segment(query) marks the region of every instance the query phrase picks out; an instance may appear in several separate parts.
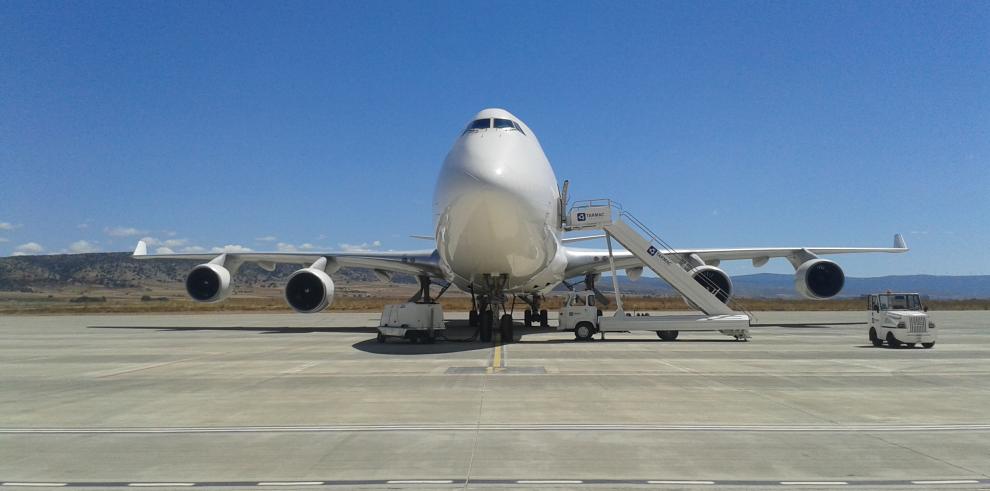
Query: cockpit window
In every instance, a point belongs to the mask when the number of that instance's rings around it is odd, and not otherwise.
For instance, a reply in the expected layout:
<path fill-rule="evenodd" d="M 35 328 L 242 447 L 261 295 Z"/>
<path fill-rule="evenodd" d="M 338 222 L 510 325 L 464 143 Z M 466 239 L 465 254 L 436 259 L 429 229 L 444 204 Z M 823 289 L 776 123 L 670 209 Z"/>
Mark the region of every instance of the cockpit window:
<path fill-rule="evenodd" d="M 494 128 L 503 129 L 514 129 L 515 127 L 512 120 L 502 119 L 497 119 L 497 117 L 494 121 Z"/>
<path fill-rule="evenodd" d="M 512 123 L 515 128 L 523 134 L 525 135 L 525 133 L 519 124 L 514 121 Z"/>
<path fill-rule="evenodd" d="M 472 129 L 486 129 L 491 127 L 491 119 L 479 119 L 474 121 L 469 125 L 467 129 L 471 130 Z"/>

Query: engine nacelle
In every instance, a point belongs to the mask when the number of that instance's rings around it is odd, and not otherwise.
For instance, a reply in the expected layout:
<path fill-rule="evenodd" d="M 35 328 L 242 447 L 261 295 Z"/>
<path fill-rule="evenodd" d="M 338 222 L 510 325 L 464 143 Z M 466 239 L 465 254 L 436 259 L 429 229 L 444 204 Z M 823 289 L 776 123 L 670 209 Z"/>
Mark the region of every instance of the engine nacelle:
<path fill-rule="evenodd" d="M 825 299 L 833 297 L 841 291 L 844 285 L 844 272 L 835 262 L 824 259 L 811 259 L 800 265 L 795 272 L 795 289 L 804 297 L 810 299 Z"/>
<path fill-rule="evenodd" d="M 722 270 L 714 266 L 708 265 L 704 265 L 693 268 L 688 272 L 695 280 L 718 298 L 722 303 L 727 303 L 731 296 L 732 292 L 732 283 L 730 277 Z"/>
<path fill-rule="evenodd" d="M 285 289 L 285 298 L 288 304 L 296 311 L 302 313 L 313 313 L 321 311 L 332 305 L 334 297 L 334 285 L 332 279 L 325 271 L 311 267 L 298 270 L 289 276 Z"/>
<path fill-rule="evenodd" d="M 195 301 L 211 303 L 220 301 L 227 297 L 232 290 L 231 277 L 230 271 L 224 267 L 217 264 L 205 263 L 194 267 L 186 277 L 186 289 L 189 296 Z"/>

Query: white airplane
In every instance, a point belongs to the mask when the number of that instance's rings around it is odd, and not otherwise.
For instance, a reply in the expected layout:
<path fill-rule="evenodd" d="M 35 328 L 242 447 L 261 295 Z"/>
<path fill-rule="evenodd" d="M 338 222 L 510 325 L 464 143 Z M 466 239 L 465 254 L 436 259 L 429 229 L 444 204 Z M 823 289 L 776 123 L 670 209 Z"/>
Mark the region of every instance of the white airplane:
<path fill-rule="evenodd" d="M 270 252 L 148 255 L 146 243 L 139 242 L 133 255 L 137 259 L 189 259 L 209 261 L 192 268 L 185 283 L 190 298 L 202 302 L 219 302 L 231 292 L 231 276 L 244 262 L 252 262 L 271 272 L 277 263 L 305 265 L 289 277 L 285 289 L 286 301 L 296 312 L 317 313 L 333 304 L 334 286 L 330 276 L 341 267 L 371 268 L 385 278 L 391 271 L 418 276 L 421 290 L 412 301 L 430 301 L 430 285 L 438 280 L 472 294 L 471 325 L 480 325 L 480 338 L 490 342 L 497 318 L 503 339 L 512 339 L 513 323 L 503 304 L 514 295 L 528 304 L 524 323 L 547 323 L 547 311 L 539 307 L 544 295 L 569 278 L 583 277 L 587 287 L 594 289 L 594 280 L 611 267 L 605 259 L 609 251 L 568 247 L 569 243 L 603 236 L 565 238 L 566 186 L 563 199 L 555 174 L 534 132 L 522 121 L 504 109 L 485 109 L 478 113 L 455 142 L 441 168 L 435 190 L 433 208 L 435 249 L 398 252 Z M 896 234 L 893 248 L 803 247 L 669 250 L 665 254 L 693 262 L 695 279 L 717 285 L 719 300 L 728 301 L 732 280 L 717 267 L 722 260 L 751 260 L 757 268 L 776 256 L 787 258 L 795 268 L 795 287 L 803 297 L 822 300 L 838 294 L 844 283 L 844 273 L 838 265 L 817 255 L 877 252 L 901 253 L 908 250 L 901 236 Z M 614 266 L 623 269 L 632 280 L 640 277 L 644 264 L 627 250 L 614 252 Z"/>

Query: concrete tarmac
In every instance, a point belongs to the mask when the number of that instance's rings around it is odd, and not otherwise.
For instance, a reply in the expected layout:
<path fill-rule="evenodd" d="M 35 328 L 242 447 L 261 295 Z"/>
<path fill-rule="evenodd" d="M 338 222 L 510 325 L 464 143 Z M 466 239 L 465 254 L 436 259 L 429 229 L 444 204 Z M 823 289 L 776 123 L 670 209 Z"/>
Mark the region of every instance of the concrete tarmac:
<path fill-rule="evenodd" d="M 10 316 L 0 318 L 0 486 L 45 485 L 98 488 L 149 486 L 229 489 L 351 487 L 385 488 L 542 487 L 652 488 L 881 487 L 908 489 L 990 487 L 990 312 L 931 312 L 941 334 L 933 350 L 872 348 L 866 338 L 865 312 L 759 313 L 751 342 L 737 342 L 718 333 L 683 333 L 677 342 L 662 342 L 652 333 L 610 334 L 606 341 L 574 342 L 572 334 L 516 328 L 522 339 L 502 347 L 462 341 L 419 346 L 403 342 L 375 343 L 376 313 L 174 315 Z M 466 337 L 471 331 L 457 327 L 449 336 Z"/>

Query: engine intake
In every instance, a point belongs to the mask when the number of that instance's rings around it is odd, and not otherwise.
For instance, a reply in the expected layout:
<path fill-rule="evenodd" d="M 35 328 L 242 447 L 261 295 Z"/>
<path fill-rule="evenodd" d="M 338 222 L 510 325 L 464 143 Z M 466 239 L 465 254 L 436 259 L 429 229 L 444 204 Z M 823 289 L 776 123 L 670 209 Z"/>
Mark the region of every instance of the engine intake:
<path fill-rule="evenodd" d="M 195 301 L 211 303 L 221 301 L 231 293 L 231 273 L 225 268 L 217 264 L 206 263 L 197 266 L 191 270 L 186 279 L 186 289 L 189 296 Z"/>
<path fill-rule="evenodd" d="M 703 265 L 690 270 L 688 273 L 700 284 L 713 294 L 723 303 L 727 303 L 731 296 L 732 292 L 732 283 L 730 277 L 722 270 L 714 266 L 708 265 Z"/>
<path fill-rule="evenodd" d="M 334 296 L 334 285 L 332 280 L 326 272 L 320 269 L 312 268 L 304 268 L 291 274 L 285 288 L 285 297 L 288 304 L 295 310 L 302 313 L 313 313 L 321 311 L 332 305 Z"/>
<path fill-rule="evenodd" d="M 810 299 L 825 299 L 833 297 L 841 291 L 844 285 L 844 272 L 835 262 L 824 259 L 813 259 L 800 264 L 795 273 L 795 288 L 804 297 Z"/>

